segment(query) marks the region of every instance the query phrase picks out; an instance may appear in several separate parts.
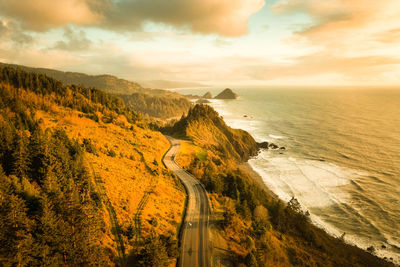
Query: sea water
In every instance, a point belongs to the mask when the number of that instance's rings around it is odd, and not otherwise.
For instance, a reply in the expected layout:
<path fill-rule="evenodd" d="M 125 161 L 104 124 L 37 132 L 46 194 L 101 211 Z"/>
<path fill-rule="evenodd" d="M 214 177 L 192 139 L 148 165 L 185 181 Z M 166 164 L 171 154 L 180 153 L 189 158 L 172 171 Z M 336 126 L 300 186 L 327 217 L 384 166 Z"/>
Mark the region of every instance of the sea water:
<path fill-rule="evenodd" d="M 375 254 L 381 257 L 386 257 L 396 263 L 400 264 L 400 90 L 386 89 L 316 88 L 310 89 L 261 88 L 253 89 L 233 89 L 240 97 L 235 100 L 211 100 L 211 104 L 232 128 L 241 128 L 250 132 L 257 141 L 269 141 L 286 148 L 286 150 L 265 150 L 248 162 L 258 172 L 267 186 L 283 200 L 288 201 L 293 197 L 297 198 L 304 209 L 309 211 L 313 222 L 335 237 L 343 236 L 345 241 L 365 249 L 371 246 L 375 247 Z M 176 90 L 184 94 L 197 94 L 202 95 L 209 90 L 215 95 L 222 90 L 221 89 Z"/>

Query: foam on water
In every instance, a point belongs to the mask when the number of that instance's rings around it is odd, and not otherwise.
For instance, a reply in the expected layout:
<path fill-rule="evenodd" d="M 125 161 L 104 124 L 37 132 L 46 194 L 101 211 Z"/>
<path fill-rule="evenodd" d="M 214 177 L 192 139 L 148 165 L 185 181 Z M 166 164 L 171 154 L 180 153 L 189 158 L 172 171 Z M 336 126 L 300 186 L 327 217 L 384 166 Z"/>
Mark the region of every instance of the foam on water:
<path fill-rule="evenodd" d="M 283 200 L 290 200 L 293 196 L 297 198 L 302 205 L 309 208 L 314 207 L 321 207 L 344 202 L 349 198 L 347 194 L 338 190 L 339 187 L 350 183 L 349 177 L 356 174 L 354 172 L 328 163 L 315 160 L 304 160 L 279 154 L 274 151 L 262 151 L 259 156 L 249 161 L 252 167 L 262 174 L 265 183 L 270 186 L 275 188 L 277 191 L 281 191 L 280 196 Z"/>
<path fill-rule="evenodd" d="M 351 197 L 349 193 L 344 190 L 345 186 L 353 182 L 353 180 L 369 174 L 363 172 L 357 171 L 335 165 L 331 163 L 314 160 L 310 160 L 300 159 L 276 153 L 276 151 L 262 151 L 257 157 L 248 161 L 250 165 L 262 178 L 265 184 L 280 197 L 283 201 L 287 202 L 293 197 L 297 198 L 303 209 L 310 211 L 310 217 L 313 223 L 335 237 L 340 237 L 345 232 L 333 224 L 324 220 L 325 214 L 329 207 L 336 207 L 350 216 L 357 216 L 365 224 L 369 225 L 376 230 L 378 236 L 381 236 L 380 240 L 374 240 L 369 237 L 358 235 L 353 232 L 347 232 L 343 239 L 348 243 L 356 245 L 364 249 L 372 245 L 376 250 L 376 255 L 383 257 L 392 258 L 395 263 L 400 262 L 398 254 L 392 251 L 399 243 L 382 234 L 375 225 L 362 215 L 362 211 L 349 206 L 351 202 Z M 386 245 L 386 249 L 381 248 L 382 243 Z"/>
<path fill-rule="evenodd" d="M 269 138 L 270 137 L 274 139 L 281 139 L 285 138 L 285 137 L 277 135 L 269 134 Z"/>

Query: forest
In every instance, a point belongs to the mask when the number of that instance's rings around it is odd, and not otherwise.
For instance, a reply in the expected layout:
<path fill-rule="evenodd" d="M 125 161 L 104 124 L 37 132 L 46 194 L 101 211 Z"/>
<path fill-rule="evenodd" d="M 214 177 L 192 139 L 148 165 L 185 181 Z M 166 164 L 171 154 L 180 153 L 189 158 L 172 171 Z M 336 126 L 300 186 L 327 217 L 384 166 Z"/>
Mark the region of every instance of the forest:
<path fill-rule="evenodd" d="M 125 101 L 126 105 L 134 110 L 147 114 L 153 117 L 165 119 L 176 117 L 180 117 L 182 114 L 186 114 L 191 106 L 191 103 L 186 98 L 173 96 L 168 97 L 161 95 L 152 95 L 144 93 L 134 93 L 130 95 L 119 95 Z"/>
<path fill-rule="evenodd" d="M 86 169 L 83 164 L 83 151 L 80 145 L 74 140 L 69 139 L 62 129 L 43 131 L 39 128 L 33 117 L 34 112 L 18 100 L 8 94 L 7 86 L 0 85 L 0 163 L 0 256 L 4 264 L 20 266 L 68 264 L 66 265 L 94 265 L 103 264 L 105 251 L 99 245 L 97 241 L 104 225 L 99 214 L 99 207 L 98 196 L 91 190 L 92 186 Z M 51 85 L 58 87 L 56 83 Z"/>

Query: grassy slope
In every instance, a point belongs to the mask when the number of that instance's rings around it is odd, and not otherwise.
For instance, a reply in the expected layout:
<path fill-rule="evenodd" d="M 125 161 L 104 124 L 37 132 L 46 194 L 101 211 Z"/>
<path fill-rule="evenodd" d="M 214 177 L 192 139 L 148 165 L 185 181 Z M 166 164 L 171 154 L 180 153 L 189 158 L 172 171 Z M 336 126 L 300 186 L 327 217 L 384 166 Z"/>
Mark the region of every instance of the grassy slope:
<path fill-rule="evenodd" d="M 152 217 L 157 219 L 158 225 L 154 230 L 159 234 L 176 235 L 177 226 L 180 222 L 185 195 L 172 176 L 165 172 L 161 162 L 162 157 L 169 147 L 169 143 L 160 133 L 142 129 L 135 126 L 132 131 L 118 125 L 97 123 L 85 117 L 80 118 L 78 112 L 55 106 L 52 113 L 37 111 L 37 119 L 42 121 L 41 126 L 45 128 L 54 127 L 63 127 L 69 136 L 82 142 L 83 138 L 90 138 L 96 148 L 98 156 L 88 153 L 86 158 L 103 180 L 106 193 L 115 210 L 121 229 L 126 230 L 133 221 L 133 216 L 140 201 L 145 191 L 149 189 L 152 183 L 157 183 L 143 212 L 143 234 L 148 235 L 151 227 L 149 221 Z M 127 253 L 132 247 L 126 237 L 124 238 Z M 116 158 L 107 155 L 111 149 L 117 154 Z M 126 121 L 122 117 L 120 123 L 130 127 Z M 154 174 L 151 170 L 156 171 L 158 175 Z M 109 224 L 108 216 L 105 217 Z"/>

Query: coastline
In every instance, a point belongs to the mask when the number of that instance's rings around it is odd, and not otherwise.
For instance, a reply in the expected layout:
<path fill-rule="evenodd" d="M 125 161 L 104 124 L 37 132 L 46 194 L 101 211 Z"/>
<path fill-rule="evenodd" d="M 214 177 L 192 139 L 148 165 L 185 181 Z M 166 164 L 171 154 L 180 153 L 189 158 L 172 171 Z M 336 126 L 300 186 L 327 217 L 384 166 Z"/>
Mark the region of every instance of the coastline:
<path fill-rule="evenodd" d="M 265 184 L 261 175 L 250 165 L 248 161 L 238 164 L 241 171 L 245 173 L 265 191 L 274 201 L 284 201 L 275 193 Z M 378 247 L 378 251 L 377 251 L 371 255 L 375 255 L 374 256 L 386 261 L 389 265 L 394 263 L 394 266 L 400 266 L 396 260 L 385 253 L 383 255 Z M 324 230 L 330 237 L 339 238 L 335 234 L 329 232 L 325 227 L 314 222 L 312 224 L 319 229 Z M 344 241 L 345 244 L 355 246 L 364 251 L 368 253 L 368 249 L 361 247 L 357 242 L 351 241 Z M 390 255 L 393 256 L 395 255 Z"/>
<path fill-rule="evenodd" d="M 240 164 L 239 163 L 239 168 L 244 172 L 250 176 L 263 190 L 275 200 L 280 200 L 282 201 L 264 182 L 260 174 L 256 172 L 248 162 L 244 162 Z"/>

